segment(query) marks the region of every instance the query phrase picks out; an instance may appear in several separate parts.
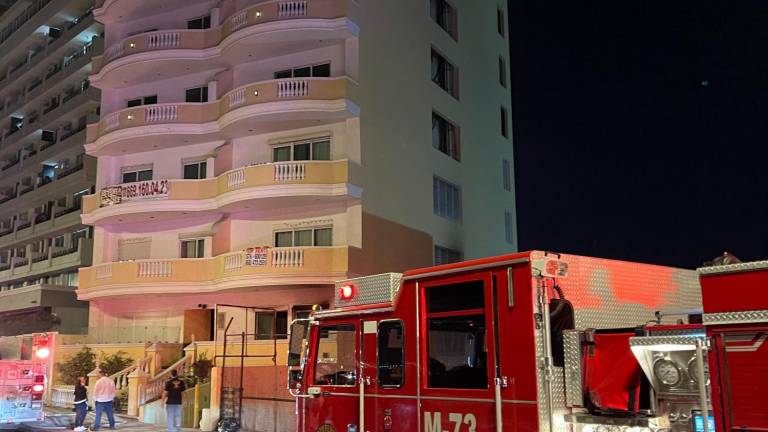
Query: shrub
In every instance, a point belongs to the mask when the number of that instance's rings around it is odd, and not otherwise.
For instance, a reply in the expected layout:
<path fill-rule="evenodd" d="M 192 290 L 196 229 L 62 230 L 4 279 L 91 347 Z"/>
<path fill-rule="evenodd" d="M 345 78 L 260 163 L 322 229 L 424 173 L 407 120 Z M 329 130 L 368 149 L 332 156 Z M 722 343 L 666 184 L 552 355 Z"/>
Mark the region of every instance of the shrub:
<path fill-rule="evenodd" d="M 96 354 L 92 352 L 91 348 L 87 347 L 83 347 L 81 350 L 61 363 L 57 363 L 57 367 L 59 371 L 60 378 L 65 384 L 72 385 L 76 384 L 78 377 L 82 376 L 86 376 L 96 368 Z"/>
<path fill-rule="evenodd" d="M 101 369 L 105 372 L 107 376 L 117 373 L 129 366 L 133 363 L 133 359 L 129 357 L 124 351 L 119 351 L 114 354 L 104 356 L 99 365 Z"/>

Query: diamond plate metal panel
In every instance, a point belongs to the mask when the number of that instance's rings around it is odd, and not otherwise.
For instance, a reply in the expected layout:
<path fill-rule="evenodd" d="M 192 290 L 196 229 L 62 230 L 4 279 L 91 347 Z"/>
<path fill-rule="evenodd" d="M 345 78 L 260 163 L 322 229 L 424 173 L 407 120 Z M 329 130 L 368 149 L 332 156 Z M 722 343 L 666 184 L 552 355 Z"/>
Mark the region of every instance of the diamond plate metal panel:
<path fill-rule="evenodd" d="M 564 364 L 566 400 L 566 405 L 570 407 L 583 407 L 582 377 L 581 358 L 581 333 L 574 331 L 568 331 L 564 333 Z"/>
<path fill-rule="evenodd" d="M 698 273 L 705 275 L 710 274 L 714 274 L 738 272 L 751 271 L 763 269 L 768 269 L 768 259 L 763 261 L 758 261 L 725 265 L 705 267 L 697 268 Z"/>
<path fill-rule="evenodd" d="M 666 345 L 670 345 L 674 346 L 681 345 L 686 345 L 695 346 L 698 340 L 702 340 L 706 337 L 703 334 L 699 337 L 691 336 L 652 336 L 630 337 L 629 342 L 630 346 L 643 346 Z"/>
<path fill-rule="evenodd" d="M 683 270 L 660 266 L 577 256 L 562 254 L 559 259 L 566 262 L 568 270 L 565 276 L 557 279 L 557 283 L 574 308 L 576 330 L 633 327 L 644 324 L 655 319 L 655 312 L 669 310 L 699 310 L 702 306 L 698 275 L 695 271 Z M 554 430 L 550 431 L 549 425 L 551 416 L 558 418 L 567 411 L 566 397 L 570 406 L 575 391 L 581 392 L 580 378 L 577 387 L 573 371 L 566 372 L 563 368 L 553 368 L 552 383 L 553 392 L 552 411 L 548 411 L 546 368 L 540 363 L 537 372 L 540 430 L 544 432 L 559 432 L 567 430 L 567 425 L 554 420 Z M 536 330 L 536 355 L 540 360 L 544 355 L 545 336 L 543 330 Z M 545 256 L 544 252 L 536 251 L 531 254 L 532 262 Z M 666 317 L 661 322 L 671 324 L 675 323 L 675 317 Z M 535 275 L 539 272 L 533 269 L 533 287 L 536 283 Z M 536 312 L 541 312 L 536 304 Z"/>
<path fill-rule="evenodd" d="M 717 313 L 703 314 L 703 320 L 705 325 L 743 324 L 768 322 L 768 310 L 756 310 L 752 311 L 745 311 L 733 312 Z"/>
<path fill-rule="evenodd" d="M 394 298 L 401 286 L 402 274 L 398 273 L 385 273 L 381 274 L 344 280 L 336 282 L 335 299 L 335 303 L 336 307 L 358 306 L 362 305 L 388 303 L 393 301 Z M 353 284 L 357 292 L 351 300 L 342 300 L 339 295 L 339 288 L 344 285 Z"/>

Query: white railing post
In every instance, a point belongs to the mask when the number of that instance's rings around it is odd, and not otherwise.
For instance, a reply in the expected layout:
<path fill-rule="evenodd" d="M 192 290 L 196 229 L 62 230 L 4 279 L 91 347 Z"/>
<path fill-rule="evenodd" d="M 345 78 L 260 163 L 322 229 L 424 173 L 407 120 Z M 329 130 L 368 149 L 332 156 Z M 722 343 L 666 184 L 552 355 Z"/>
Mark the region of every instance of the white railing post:
<path fill-rule="evenodd" d="M 172 262 L 168 260 L 162 260 L 160 261 L 140 261 L 138 264 L 138 272 L 137 276 L 140 278 L 161 277 L 169 277 L 172 273 Z"/>
<path fill-rule="evenodd" d="M 146 108 L 145 116 L 145 120 L 147 123 L 162 122 L 173 121 L 177 120 L 178 112 L 178 106 L 174 104 L 172 105 L 158 105 L 150 106 Z"/>
<path fill-rule="evenodd" d="M 238 252 L 225 256 L 224 261 L 224 268 L 225 272 L 237 271 L 237 270 L 241 269 L 244 265 L 245 258 L 243 252 Z"/>
<path fill-rule="evenodd" d="M 308 95 L 309 80 L 292 80 L 282 80 L 278 81 L 278 98 L 301 97 Z"/>
<path fill-rule="evenodd" d="M 305 178 L 306 166 L 304 163 L 279 163 L 275 164 L 274 179 L 276 181 L 283 181 L 302 180 Z"/>
<path fill-rule="evenodd" d="M 227 184 L 228 188 L 233 188 L 241 186 L 245 183 L 245 170 L 242 168 L 228 172 L 227 177 Z"/>
<path fill-rule="evenodd" d="M 119 125 L 119 112 L 115 112 L 108 115 L 105 119 L 105 125 L 104 127 L 105 131 L 110 131 L 118 127 Z"/>
<path fill-rule="evenodd" d="M 283 1 L 279 3 L 278 10 L 278 17 L 292 17 L 307 16 L 307 0 L 301 0 L 299 1 Z"/>
<path fill-rule="evenodd" d="M 233 32 L 241 28 L 247 24 L 247 14 L 246 10 L 241 12 L 234 15 L 230 18 L 229 23 L 230 31 Z"/>
<path fill-rule="evenodd" d="M 229 109 L 239 105 L 243 104 L 246 100 L 245 93 L 245 88 L 235 90 L 228 95 L 229 103 Z"/>
<path fill-rule="evenodd" d="M 159 48 L 174 48 L 180 46 L 180 32 L 161 32 L 159 33 L 152 33 L 148 35 L 147 44 L 150 49 Z"/>
<path fill-rule="evenodd" d="M 304 263 L 304 249 L 289 248 L 283 249 L 271 249 L 271 263 L 272 267 L 303 267 Z"/>
<path fill-rule="evenodd" d="M 112 265 L 113 264 L 109 263 L 107 264 L 103 264 L 96 267 L 96 279 L 102 279 L 111 278 L 112 276 Z"/>

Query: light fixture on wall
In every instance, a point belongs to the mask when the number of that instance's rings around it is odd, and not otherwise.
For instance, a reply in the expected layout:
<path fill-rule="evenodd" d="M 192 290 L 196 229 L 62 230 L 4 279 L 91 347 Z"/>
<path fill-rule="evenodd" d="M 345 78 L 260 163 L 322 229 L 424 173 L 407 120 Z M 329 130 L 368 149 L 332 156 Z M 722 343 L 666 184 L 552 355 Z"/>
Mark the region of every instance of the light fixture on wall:
<path fill-rule="evenodd" d="M 207 309 L 207 304 L 197 304 L 198 308 L 203 309 Z"/>

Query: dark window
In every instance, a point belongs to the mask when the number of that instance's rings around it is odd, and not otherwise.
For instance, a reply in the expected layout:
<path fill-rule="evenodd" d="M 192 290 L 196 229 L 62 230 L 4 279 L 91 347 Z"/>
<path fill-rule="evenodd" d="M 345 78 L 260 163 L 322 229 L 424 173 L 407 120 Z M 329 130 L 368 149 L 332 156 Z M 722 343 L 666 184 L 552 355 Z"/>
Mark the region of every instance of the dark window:
<path fill-rule="evenodd" d="M 274 73 L 274 78 L 277 79 L 282 79 L 291 78 L 292 76 L 292 70 L 282 70 L 284 71 L 279 71 Z"/>
<path fill-rule="evenodd" d="M 305 66 L 274 72 L 274 78 L 277 79 L 295 78 L 306 77 L 330 77 L 331 70 L 329 62 L 311 66 Z"/>
<path fill-rule="evenodd" d="M 434 264 L 437 265 L 448 264 L 462 261 L 464 255 L 459 251 L 435 245 L 434 249 Z"/>
<path fill-rule="evenodd" d="M 188 25 L 188 29 L 208 29 L 211 25 L 210 16 L 205 16 L 199 18 L 187 21 Z"/>
<path fill-rule="evenodd" d="M 514 244 L 514 229 L 513 216 L 511 211 L 505 210 L 504 216 L 505 230 L 505 239 L 507 243 Z"/>
<path fill-rule="evenodd" d="M 265 311 L 256 313 L 256 328 L 255 330 L 256 340 L 287 339 L 287 311 Z"/>
<path fill-rule="evenodd" d="M 185 164 L 183 168 L 184 173 L 184 179 L 205 179 L 206 177 L 207 162 L 203 161 L 194 163 Z"/>
<path fill-rule="evenodd" d="M 310 160 L 311 145 L 308 143 L 298 144 L 294 145 L 293 154 L 293 160 L 300 161 Z"/>
<path fill-rule="evenodd" d="M 377 339 L 378 345 L 378 382 L 380 386 L 394 386 L 398 387 L 402 385 L 404 381 L 404 363 L 403 324 L 399 321 L 384 321 L 379 323 Z"/>
<path fill-rule="evenodd" d="M 128 183 L 140 181 L 152 180 L 152 173 L 153 173 L 151 169 L 147 170 L 141 170 L 137 171 L 123 172 L 122 177 L 122 183 Z"/>
<path fill-rule="evenodd" d="M 135 99 L 129 100 L 127 101 L 126 105 L 128 108 L 142 105 L 142 101 L 140 97 L 139 99 Z"/>
<path fill-rule="evenodd" d="M 202 103 L 208 101 L 208 90 L 207 86 L 202 86 L 198 87 L 192 88 L 186 90 L 185 95 L 185 101 L 191 103 Z"/>
<path fill-rule="evenodd" d="M 430 0 L 430 16 L 435 23 L 436 23 L 455 39 L 457 39 L 457 17 L 455 8 L 445 0 Z"/>
<path fill-rule="evenodd" d="M 319 329 L 319 340 L 315 348 L 317 353 L 314 368 L 314 385 L 352 386 L 356 384 L 357 360 L 356 356 L 357 346 L 356 341 L 358 337 L 354 324 L 343 324 L 342 325 L 324 326 Z"/>
<path fill-rule="evenodd" d="M 452 63 L 447 60 L 440 54 L 433 49 L 431 53 L 431 77 L 432 81 L 453 96 L 458 98 L 458 75 L 457 70 Z"/>
<path fill-rule="evenodd" d="M 452 312 L 456 311 L 480 309 L 484 308 L 484 283 L 479 279 L 474 281 L 470 281 L 432 287 L 427 290 L 427 313 L 433 313 Z"/>
<path fill-rule="evenodd" d="M 204 239 L 193 239 L 191 240 L 185 240 L 181 242 L 181 258 L 204 258 Z"/>
<path fill-rule="evenodd" d="M 126 102 L 127 107 L 132 107 L 144 105 L 157 104 L 157 95 L 149 95 L 151 96 L 146 96 L 142 98 L 138 98 L 130 100 Z"/>
<path fill-rule="evenodd" d="M 509 134 L 508 127 L 508 114 L 506 108 L 502 107 L 501 107 L 500 111 L 501 119 L 501 134 L 506 138 L 508 138 L 508 132 Z"/>
<path fill-rule="evenodd" d="M 306 247 L 317 246 L 332 246 L 332 228 L 312 228 L 308 229 L 291 231 L 281 231 L 275 233 L 275 247 L 298 247 L 302 246 Z"/>
<path fill-rule="evenodd" d="M 53 131 L 47 130 L 43 130 L 42 132 L 42 136 L 41 138 L 42 140 L 50 143 L 55 141 L 55 132 Z"/>
<path fill-rule="evenodd" d="M 152 96 L 147 96 L 143 98 L 143 103 L 144 105 L 157 104 L 157 95 L 150 95 Z"/>
<path fill-rule="evenodd" d="M 279 162 L 295 160 L 330 160 L 331 156 L 330 145 L 330 141 L 326 138 L 317 141 L 288 144 L 273 148 L 273 162 Z"/>
<path fill-rule="evenodd" d="M 428 340 L 427 344 L 428 356 L 428 386 L 434 388 L 452 388 L 483 389 L 488 387 L 487 366 L 487 350 L 485 346 L 485 317 L 482 313 L 474 315 L 462 315 L 446 317 L 428 318 L 427 322 Z"/>
<path fill-rule="evenodd" d="M 432 115 L 432 143 L 433 147 L 458 161 L 460 158 L 460 152 L 458 128 L 452 123 L 440 116 L 440 115 L 433 112 Z"/>
<path fill-rule="evenodd" d="M 507 79 L 506 77 L 507 75 L 505 62 L 503 57 L 499 57 L 498 64 L 499 62 L 499 81 L 502 86 L 506 88 L 507 84 Z"/>
<path fill-rule="evenodd" d="M 330 63 L 326 63 L 324 64 L 316 65 L 312 67 L 312 76 L 315 77 L 330 77 L 331 70 L 330 69 Z"/>
<path fill-rule="evenodd" d="M 505 34 L 505 15 L 504 11 L 500 8 L 498 8 L 497 11 L 497 27 L 498 33 L 502 36 L 506 35 Z"/>

